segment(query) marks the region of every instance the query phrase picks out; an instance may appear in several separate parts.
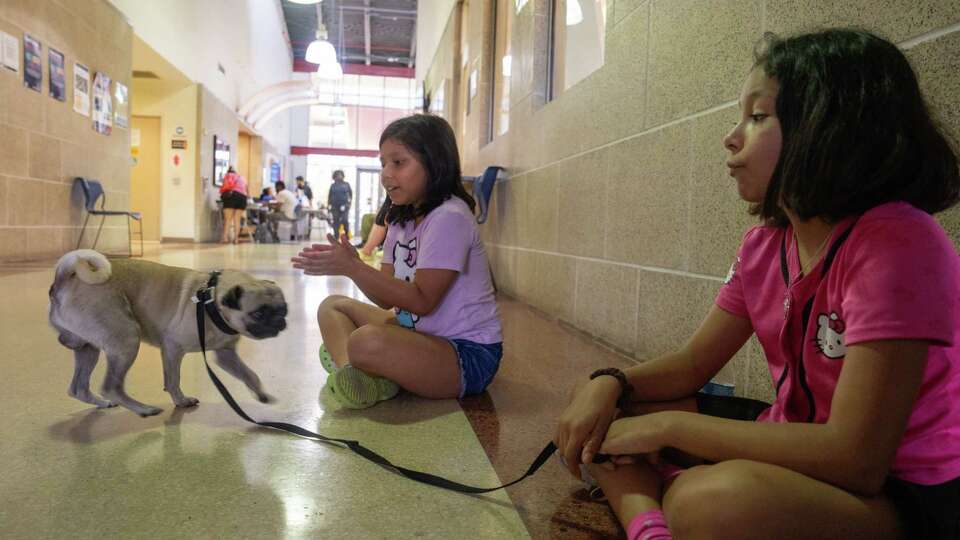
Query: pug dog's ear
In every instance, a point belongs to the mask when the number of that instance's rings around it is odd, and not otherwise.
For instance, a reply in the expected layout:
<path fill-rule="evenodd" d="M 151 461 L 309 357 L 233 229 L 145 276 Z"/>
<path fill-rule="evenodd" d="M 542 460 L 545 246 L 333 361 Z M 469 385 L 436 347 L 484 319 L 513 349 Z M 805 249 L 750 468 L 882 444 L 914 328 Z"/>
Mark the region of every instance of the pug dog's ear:
<path fill-rule="evenodd" d="M 267 283 L 274 285 L 276 285 L 277 284 L 273 281 L 264 279 L 265 280 L 261 280 L 262 282 Z"/>
<path fill-rule="evenodd" d="M 236 310 L 241 310 L 240 302 L 243 292 L 242 287 L 238 285 L 232 288 L 222 297 L 221 302 L 226 307 Z"/>

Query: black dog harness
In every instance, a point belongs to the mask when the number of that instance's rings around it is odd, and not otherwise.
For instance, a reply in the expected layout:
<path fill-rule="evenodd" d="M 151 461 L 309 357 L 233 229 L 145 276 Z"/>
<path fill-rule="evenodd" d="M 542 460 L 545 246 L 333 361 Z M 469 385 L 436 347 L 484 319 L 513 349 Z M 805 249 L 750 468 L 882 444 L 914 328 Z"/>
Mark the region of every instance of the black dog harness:
<path fill-rule="evenodd" d="M 515 480 L 501 486 L 490 488 L 481 488 L 463 484 L 435 475 L 405 468 L 394 464 L 379 454 L 365 447 L 355 440 L 331 438 L 285 422 L 259 421 L 252 419 L 238 404 L 210 367 L 206 357 L 204 313 L 208 314 L 215 325 L 223 332 L 233 335 L 239 333 L 228 326 L 216 308 L 215 299 L 215 290 L 220 272 L 213 270 L 205 287 L 198 290 L 192 299 L 196 306 L 198 336 L 206 368 L 210 378 L 227 403 L 237 415 L 248 422 L 264 427 L 282 431 L 335 446 L 344 446 L 365 459 L 389 469 L 411 480 L 458 492 L 473 494 L 481 494 L 505 488 L 517 483 L 534 474 L 557 449 L 553 442 L 548 443 L 523 475 Z"/>

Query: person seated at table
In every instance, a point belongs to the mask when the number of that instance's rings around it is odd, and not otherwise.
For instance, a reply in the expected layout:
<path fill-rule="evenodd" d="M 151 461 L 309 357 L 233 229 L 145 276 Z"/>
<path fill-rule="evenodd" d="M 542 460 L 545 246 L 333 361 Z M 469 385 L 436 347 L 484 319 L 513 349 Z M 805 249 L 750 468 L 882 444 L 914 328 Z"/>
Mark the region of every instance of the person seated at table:
<path fill-rule="evenodd" d="M 264 187 L 259 198 L 259 202 L 268 202 L 276 200 L 275 194 L 273 186 Z"/>
<path fill-rule="evenodd" d="M 298 204 L 296 194 L 286 189 L 285 182 L 277 180 L 276 185 L 277 193 L 275 201 L 267 202 L 271 209 L 267 217 L 269 221 L 271 234 L 275 242 L 279 242 L 278 227 L 278 222 L 282 220 L 292 221 L 296 220 L 296 208 Z"/>

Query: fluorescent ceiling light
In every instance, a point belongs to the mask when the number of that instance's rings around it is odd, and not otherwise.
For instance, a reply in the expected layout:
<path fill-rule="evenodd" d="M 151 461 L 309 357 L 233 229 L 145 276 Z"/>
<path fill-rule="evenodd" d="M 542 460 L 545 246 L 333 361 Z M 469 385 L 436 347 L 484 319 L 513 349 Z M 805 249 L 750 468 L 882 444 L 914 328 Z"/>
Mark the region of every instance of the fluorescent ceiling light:
<path fill-rule="evenodd" d="M 319 3 L 323 0 L 288 0 L 289 2 L 297 4 L 304 4 L 306 5 Z"/>

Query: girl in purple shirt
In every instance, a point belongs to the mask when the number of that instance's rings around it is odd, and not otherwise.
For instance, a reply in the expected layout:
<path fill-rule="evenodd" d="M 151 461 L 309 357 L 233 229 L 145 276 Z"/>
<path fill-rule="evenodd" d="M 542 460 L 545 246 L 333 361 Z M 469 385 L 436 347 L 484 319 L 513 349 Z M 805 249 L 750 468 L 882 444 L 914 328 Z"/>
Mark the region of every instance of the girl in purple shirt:
<path fill-rule="evenodd" d="M 960 266 L 953 244 L 931 215 L 957 204 L 960 187 L 956 151 L 932 121 L 909 63 L 897 46 L 861 30 L 829 30 L 764 42 L 740 95 L 741 119 L 723 141 L 730 154 L 727 163 L 739 193 L 763 222 L 746 234 L 714 307 L 689 341 L 676 352 L 626 370 L 602 369 L 576 392 L 560 420 L 555 439 L 574 475 L 583 467 L 598 482 L 631 539 L 698 538 L 783 538 L 960 539 L 960 368 Z M 765 353 L 777 395 L 772 406 L 722 418 L 710 414 L 731 408 L 701 395 L 685 401 L 715 375 L 754 332 Z M 596 455 L 609 455 L 611 464 L 592 465 Z"/>
<path fill-rule="evenodd" d="M 380 137 L 381 180 L 391 202 L 386 218 L 388 229 L 380 271 L 365 264 L 345 236 L 339 240 L 328 234 L 329 245 L 313 244 L 293 259 L 293 266 L 310 275 L 342 275 L 351 278 L 376 306 L 334 294 L 323 301 L 317 313 L 324 344 L 320 352 L 321 362 L 330 374 L 326 388 L 344 407 L 365 408 L 396 395 L 399 387 L 428 398 L 451 398 L 482 392 L 493 379 L 502 356 L 501 327 L 488 263 L 473 214 L 475 200 L 464 190 L 454 131 L 442 117 L 419 114 L 393 121 Z"/>

